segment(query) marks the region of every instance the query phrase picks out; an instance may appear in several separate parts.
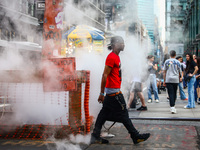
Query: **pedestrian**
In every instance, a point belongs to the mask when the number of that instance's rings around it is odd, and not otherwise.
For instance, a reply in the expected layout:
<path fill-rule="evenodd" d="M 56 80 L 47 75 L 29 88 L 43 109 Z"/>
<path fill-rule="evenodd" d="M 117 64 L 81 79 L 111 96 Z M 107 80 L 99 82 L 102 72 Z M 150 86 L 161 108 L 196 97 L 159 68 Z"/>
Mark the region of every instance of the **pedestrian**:
<path fill-rule="evenodd" d="M 181 79 L 178 85 L 180 94 L 181 101 L 182 100 L 188 100 L 188 98 L 186 96 L 184 91 L 183 90 L 183 75 L 184 69 L 186 66 L 184 68 L 184 64 L 182 63 L 181 62 L 183 58 L 180 56 L 176 57 L 176 59 L 180 62 L 181 66 L 182 76 L 181 74 L 182 80 Z"/>
<path fill-rule="evenodd" d="M 153 89 L 155 102 L 158 103 L 159 103 L 158 91 L 157 88 L 156 73 L 156 72 L 158 68 L 157 64 L 154 62 L 154 56 L 152 55 L 150 55 L 147 57 L 148 61 L 148 66 L 149 76 L 148 91 L 148 103 L 151 103 L 152 101 L 151 90 L 151 86 Z"/>
<path fill-rule="evenodd" d="M 156 73 L 156 78 L 157 84 L 158 94 L 161 94 L 161 88 L 160 90 L 162 83 L 161 81 L 163 78 L 162 68 L 158 66 L 158 69 Z"/>
<path fill-rule="evenodd" d="M 187 59 L 186 66 L 186 76 L 183 78 L 186 78 L 187 83 L 188 87 L 188 104 L 185 106 L 183 107 L 186 109 L 195 108 L 195 104 L 194 91 L 194 87 L 193 87 L 196 80 L 195 75 L 197 73 L 198 69 L 197 64 L 195 63 L 193 59 L 193 55 L 189 53 L 187 53 L 186 56 L 186 61 Z"/>
<path fill-rule="evenodd" d="M 166 60 L 164 64 L 163 72 L 164 84 L 166 84 L 167 89 L 169 97 L 170 107 L 171 107 L 170 110 L 172 114 L 175 114 L 177 112 L 175 106 L 176 97 L 177 93 L 177 89 L 179 81 L 180 80 L 182 80 L 181 67 L 181 65 L 179 61 L 175 59 L 176 55 L 176 52 L 173 50 L 170 51 L 170 56 L 171 58 Z"/>
<path fill-rule="evenodd" d="M 183 87 L 184 89 L 187 88 L 187 82 L 185 82 L 185 78 L 184 80 L 186 66 L 185 62 L 183 61 L 183 57 L 180 56 L 179 61 L 180 61 L 183 72 L 183 77 L 182 81 L 183 83 Z"/>
<path fill-rule="evenodd" d="M 138 94 L 139 97 L 142 104 L 143 105 L 136 110 L 139 111 L 145 111 L 147 110 L 147 106 L 145 105 L 145 101 L 144 96 L 142 90 L 142 82 L 140 77 L 138 77 L 134 76 L 132 83 L 131 90 L 130 89 L 130 94 L 129 98 L 128 105 L 127 104 L 128 110 L 131 106 L 132 102 L 134 98 L 134 94 Z"/>
<path fill-rule="evenodd" d="M 145 141 L 146 140 L 150 137 L 150 133 L 141 134 L 136 130 L 129 117 L 128 111 L 126 107 L 126 105 L 123 94 L 120 90 L 122 78 L 121 73 L 121 64 L 119 55 L 120 51 L 124 51 L 124 42 L 123 38 L 119 36 L 116 36 L 111 38 L 111 42 L 108 48 L 108 49 L 113 51 L 108 55 L 106 59 L 104 71 L 102 76 L 101 85 L 101 89 L 100 94 L 98 100 L 98 102 L 103 103 L 103 106 L 98 115 L 93 132 L 91 135 L 91 143 L 99 143 L 104 144 L 109 143 L 109 141 L 100 137 L 100 133 L 102 128 L 102 125 L 107 121 L 121 122 L 126 128 L 127 129 L 134 144 Z M 106 95 L 104 97 L 104 93 L 105 91 Z"/>
<path fill-rule="evenodd" d="M 195 74 L 196 80 L 194 84 L 194 88 L 195 102 L 198 102 L 196 103 L 200 104 L 200 97 L 198 96 L 200 91 L 197 91 L 197 88 L 200 89 L 200 57 L 198 57 L 196 58 L 197 62 L 198 71 L 196 75 Z"/>
<path fill-rule="evenodd" d="M 196 55 L 194 54 L 192 56 L 194 61 L 196 62 L 194 63 L 198 63 L 196 61 Z"/>
<path fill-rule="evenodd" d="M 164 56 L 163 65 L 162 69 L 163 71 L 164 64 L 166 60 L 170 58 L 170 56 L 167 52 Z M 169 103 L 169 96 L 167 91 L 166 89 L 167 100 Z M 164 78 L 163 80 L 163 86 L 166 87 L 166 85 L 164 85 Z"/>

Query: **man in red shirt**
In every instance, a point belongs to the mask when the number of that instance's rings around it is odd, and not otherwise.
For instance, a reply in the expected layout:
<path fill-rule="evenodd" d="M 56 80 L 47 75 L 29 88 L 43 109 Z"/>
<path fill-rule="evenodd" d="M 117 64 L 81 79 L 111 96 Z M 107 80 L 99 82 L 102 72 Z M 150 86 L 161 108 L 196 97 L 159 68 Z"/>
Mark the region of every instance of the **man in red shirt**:
<path fill-rule="evenodd" d="M 103 107 L 98 115 L 95 125 L 95 127 L 91 136 L 91 143 L 99 143 L 104 144 L 109 143 L 109 141 L 100 137 L 100 134 L 102 126 L 105 122 L 106 120 L 110 121 L 119 122 L 123 123 L 126 128 L 128 131 L 135 145 L 136 143 L 142 142 L 148 139 L 150 135 L 150 133 L 141 134 L 136 130 L 131 121 L 129 118 L 128 112 L 127 110 L 125 101 L 122 93 L 120 90 L 122 78 L 121 73 L 121 66 L 120 57 L 118 56 L 120 52 L 124 50 L 124 42 L 123 38 L 119 36 L 116 36 L 111 38 L 111 42 L 108 48 L 108 49 L 113 51 L 107 56 L 107 57 L 104 70 L 102 77 L 101 84 L 101 89 L 100 94 L 98 100 L 99 103 L 103 103 Z M 106 95 L 104 98 L 104 93 L 106 93 Z"/>

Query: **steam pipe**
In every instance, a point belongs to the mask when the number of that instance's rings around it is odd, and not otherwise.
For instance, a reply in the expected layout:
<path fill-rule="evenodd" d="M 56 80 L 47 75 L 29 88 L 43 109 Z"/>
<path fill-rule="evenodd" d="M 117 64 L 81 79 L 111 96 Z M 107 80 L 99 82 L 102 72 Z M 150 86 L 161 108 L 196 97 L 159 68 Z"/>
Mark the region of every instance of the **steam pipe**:
<path fill-rule="evenodd" d="M 85 114 L 86 124 L 85 122 L 86 126 L 86 133 L 89 133 L 90 131 L 90 122 L 89 107 L 89 99 L 90 85 L 90 71 L 86 71 L 86 78 L 85 89 L 84 104 L 84 108 Z"/>

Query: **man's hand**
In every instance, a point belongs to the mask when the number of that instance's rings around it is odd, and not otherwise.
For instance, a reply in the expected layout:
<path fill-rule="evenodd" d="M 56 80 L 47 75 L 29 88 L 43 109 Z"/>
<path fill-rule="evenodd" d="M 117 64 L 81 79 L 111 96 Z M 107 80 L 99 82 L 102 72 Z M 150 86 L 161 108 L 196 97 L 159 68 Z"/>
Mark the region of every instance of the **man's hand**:
<path fill-rule="evenodd" d="M 164 80 L 163 85 L 164 86 L 166 87 L 166 84 Z"/>
<path fill-rule="evenodd" d="M 98 101 L 99 103 L 103 103 L 104 99 L 104 95 L 99 95 Z"/>

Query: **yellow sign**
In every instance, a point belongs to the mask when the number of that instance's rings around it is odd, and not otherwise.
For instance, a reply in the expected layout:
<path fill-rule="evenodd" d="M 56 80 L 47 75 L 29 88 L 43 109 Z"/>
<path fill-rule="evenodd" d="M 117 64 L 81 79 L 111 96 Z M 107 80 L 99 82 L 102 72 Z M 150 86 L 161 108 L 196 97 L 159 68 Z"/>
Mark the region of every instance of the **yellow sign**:
<path fill-rule="evenodd" d="M 103 51 L 103 40 L 94 40 L 93 43 L 93 50 L 101 52 Z"/>

